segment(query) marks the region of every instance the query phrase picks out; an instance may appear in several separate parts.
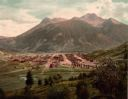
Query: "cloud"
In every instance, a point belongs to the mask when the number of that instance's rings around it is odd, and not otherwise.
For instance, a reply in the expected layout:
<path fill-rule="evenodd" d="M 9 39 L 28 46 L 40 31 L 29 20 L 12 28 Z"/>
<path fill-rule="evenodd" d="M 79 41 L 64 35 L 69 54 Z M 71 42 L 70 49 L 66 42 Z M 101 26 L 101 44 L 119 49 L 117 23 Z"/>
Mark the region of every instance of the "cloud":
<path fill-rule="evenodd" d="M 33 23 L 29 24 L 30 23 L 24 23 L 20 24 L 12 20 L 4 20 L 0 21 L 0 35 L 5 36 L 15 36 L 23 33 L 31 28 L 36 25 L 37 25 L 37 23 Z"/>
<path fill-rule="evenodd" d="M 17 10 L 13 8 L 9 8 L 9 10 L 4 8 L 3 6 L 1 9 L 0 7 L 1 12 L 0 10 L 0 20 L 11 20 L 21 23 L 31 23 L 39 21 L 38 19 L 37 19 L 33 16 L 29 14 L 28 15 L 29 11 L 30 10 L 22 9 Z"/>
<path fill-rule="evenodd" d="M 114 2 L 121 2 L 128 3 L 128 0 L 111 0 Z"/>
<path fill-rule="evenodd" d="M 59 16 L 67 18 L 70 18 L 74 16 L 79 16 L 83 15 L 87 13 L 95 13 L 100 16 L 104 18 L 109 18 L 111 17 L 116 19 L 125 23 L 127 23 L 128 17 L 127 19 L 128 13 L 127 14 L 128 8 L 128 3 L 120 2 L 114 2 L 111 0 L 95 0 L 94 2 L 94 0 L 91 2 L 84 2 L 84 0 L 82 0 L 81 4 L 80 2 L 76 2 L 75 4 L 73 3 L 71 3 L 75 5 L 71 6 L 70 7 L 70 8 L 59 5 L 61 7 L 58 7 L 58 9 L 54 11 L 53 12 L 50 16 L 55 17 Z M 70 1 L 74 2 L 71 0 L 70 0 Z M 64 0 L 66 1 L 68 0 Z M 78 0 L 74 0 L 76 1 Z M 122 20 L 123 19 L 125 20 Z"/>
<path fill-rule="evenodd" d="M 1 10 L 0 15 L 0 35 L 3 36 L 16 36 L 22 33 L 23 33 L 39 23 L 40 21 L 40 20 L 29 14 L 27 13 L 30 11 L 23 9 L 21 9 L 18 11 L 14 9 L 9 9 L 11 10 L 3 9 L 5 10 Z M 8 13 L 10 14 L 4 14 L 5 12 Z M 14 13 L 9 13 L 12 12 Z"/>

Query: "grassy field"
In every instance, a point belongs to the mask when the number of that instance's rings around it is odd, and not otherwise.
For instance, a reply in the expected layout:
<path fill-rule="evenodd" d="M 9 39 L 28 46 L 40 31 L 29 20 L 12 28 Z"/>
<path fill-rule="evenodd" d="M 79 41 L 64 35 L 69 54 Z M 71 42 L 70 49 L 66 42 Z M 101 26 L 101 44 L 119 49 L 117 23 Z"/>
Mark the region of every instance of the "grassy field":
<path fill-rule="evenodd" d="M 2 68 L 1 66 L 1 70 L 2 72 L 0 74 L 0 88 L 2 88 L 6 91 L 7 89 L 7 91 L 12 90 L 23 88 L 24 88 L 25 84 L 25 80 L 26 74 L 28 70 L 26 69 L 17 69 L 13 68 L 15 67 L 15 65 L 20 67 L 21 66 L 24 64 L 10 64 L 12 65 L 5 63 L 3 63 L 1 62 L 2 67 L 3 65 L 6 67 Z M 40 78 L 41 78 L 43 81 L 45 77 L 46 78 L 53 75 L 58 74 L 62 75 L 64 80 L 68 80 L 70 78 L 68 77 L 80 75 L 78 74 L 84 72 L 89 72 L 89 70 L 81 68 L 71 68 L 62 66 L 58 66 L 58 67 L 45 70 L 44 71 L 42 67 L 42 70 L 33 70 L 32 72 L 35 82 L 36 83 L 39 77 Z M 9 67 L 10 69 L 7 68 Z"/>

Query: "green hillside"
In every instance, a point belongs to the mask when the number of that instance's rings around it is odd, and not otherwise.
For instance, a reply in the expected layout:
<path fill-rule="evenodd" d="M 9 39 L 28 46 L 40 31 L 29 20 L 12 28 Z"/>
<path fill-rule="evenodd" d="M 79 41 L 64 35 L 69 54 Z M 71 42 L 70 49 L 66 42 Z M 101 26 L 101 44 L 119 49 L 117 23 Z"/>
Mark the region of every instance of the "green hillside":
<path fill-rule="evenodd" d="M 99 59 L 107 57 L 110 57 L 116 59 L 122 59 L 124 57 L 124 53 L 128 53 L 128 42 L 125 43 L 117 47 L 111 49 L 105 50 L 101 50 L 95 51 L 91 53 L 90 53 L 87 55 L 95 59 Z M 125 52 L 125 50 L 126 50 L 126 51 Z"/>

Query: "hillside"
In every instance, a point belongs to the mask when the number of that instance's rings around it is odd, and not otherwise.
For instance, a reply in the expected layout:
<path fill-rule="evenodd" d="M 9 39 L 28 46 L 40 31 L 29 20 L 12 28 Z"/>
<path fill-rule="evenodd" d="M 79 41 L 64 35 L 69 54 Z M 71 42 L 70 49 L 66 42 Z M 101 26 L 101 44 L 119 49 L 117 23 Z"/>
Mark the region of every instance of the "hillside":
<path fill-rule="evenodd" d="M 104 57 L 109 57 L 117 59 L 122 59 L 123 58 L 125 53 L 127 53 L 128 55 L 128 42 L 125 43 L 117 47 L 106 50 L 101 50 L 95 51 L 91 53 L 90 53 L 87 55 L 95 59 L 100 59 Z M 126 51 L 125 52 L 125 50 L 126 50 Z"/>

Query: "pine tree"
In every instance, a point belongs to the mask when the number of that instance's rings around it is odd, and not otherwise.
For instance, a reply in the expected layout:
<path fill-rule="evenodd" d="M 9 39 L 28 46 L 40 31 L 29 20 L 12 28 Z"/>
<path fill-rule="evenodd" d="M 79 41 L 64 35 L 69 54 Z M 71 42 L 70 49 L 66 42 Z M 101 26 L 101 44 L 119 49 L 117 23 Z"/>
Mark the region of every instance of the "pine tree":
<path fill-rule="evenodd" d="M 0 99 L 5 99 L 5 95 L 4 91 L 0 88 Z"/>
<path fill-rule="evenodd" d="M 51 76 L 49 78 L 49 85 L 52 86 L 53 84 L 53 80 Z"/>
<path fill-rule="evenodd" d="M 125 45 L 124 52 L 124 56 L 123 60 L 124 58 L 125 69 L 127 70 L 128 63 L 127 58 L 128 60 L 128 52 L 127 47 L 127 43 Z"/>
<path fill-rule="evenodd" d="M 127 47 L 127 43 L 125 44 L 124 53 L 124 59 L 128 59 L 128 54 Z"/>
<path fill-rule="evenodd" d="M 26 85 L 31 87 L 34 83 L 34 82 L 31 71 L 28 71 L 26 77 Z"/>
<path fill-rule="evenodd" d="M 45 78 L 44 80 L 44 84 L 45 86 L 49 84 L 48 79 Z"/>
<path fill-rule="evenodd" d="M 40 79 L 38 79 L 38 86 L 41 86 L 42 84 L 42 80 Z"/>

